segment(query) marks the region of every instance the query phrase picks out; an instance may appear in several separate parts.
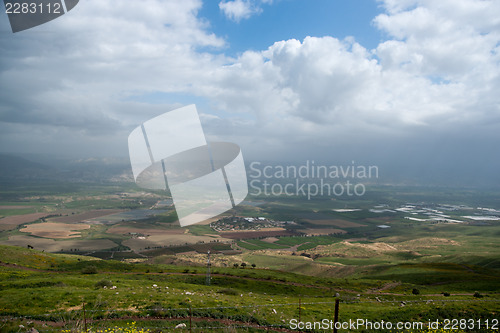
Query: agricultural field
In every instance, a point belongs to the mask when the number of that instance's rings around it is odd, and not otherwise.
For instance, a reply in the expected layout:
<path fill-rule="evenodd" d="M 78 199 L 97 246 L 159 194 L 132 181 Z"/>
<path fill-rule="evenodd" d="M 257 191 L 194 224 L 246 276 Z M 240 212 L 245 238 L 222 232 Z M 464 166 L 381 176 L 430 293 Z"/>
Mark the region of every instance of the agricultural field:
<path fill-rule="evenodd" d="M 34 236 L 55 239 L 63 239 L 70 238 L 81 237 L 79 230 L 88 229 L 91 227 L 87 224 L 76 224 L 62 223 L 44 222 L 42 223 L 30 224 L 23 228 L 18 231 L 30 234 Z"/>
<path fill-rule="evenodd" d="M 27 236 L 23 235 L 15 235 L 9 237 L 7 241 L 3 241 L 2 244 L 23 247 L 25 248 L 31 246 L 37 249 L 49 252 L 66 252 L 75 249 L 82 251 L 90 252 L 95 250 L 99 250 L 115 248 L 118 244 L 108 239 L 102 239 L 84 240 L 73 238 L 61 240 L 57 240 L 45 238 Z"/>
<path fill-rule="evenodd" d="M 150 236 L 146 239 L 134 238 L 128 239 L 122 242 L 122 244 L 137 252 L 147 249 L 151 248 L 160 247 L 167 245 L 172 246 L 188 244 L 194 244 L 204 242 L 208 243 L 212 241 L 226 241 L 225 239 L 220 237 L 214 236 L 196 236 L 189 234 L 181 234 L 161 233 L 161 232 Z"/>
<path fill-rule="evenodd" d="M 17 211 L 21 215 L 14 215 L 0 219 L 0 231 L 3 231 L 15 229 L 20 225 L 36 221 L 51 214 L 47 213 L 36 213 L 22 214 L 21 210 Z"/>
<path fill-rule="evenodd" d="M 73 223 L 78 223 L 87 221 L 93 219 L 122 212 L 124 210 L 116 209 L 101 209 L 97 210 L 91 210 L 83 213 L 64 216 L 49 219 L 54 222 Z"/>
<path fill-rule="evenodd" d="M 361 224 L 349 221 L 337 219 L 306 219 L 304 220 L 312 225 L 319 226 L 332 226 L 342 228 L 354 228 L 366 226 L 366 225 Z"/>
<path fill-rule="evenodd" d="M 347 233 L 345 230 L 332 228 L 323 228 L 325 229 L 317 228 L 313 228 L 315 229 L 309 228 L 311 229 L 298 229 L 297 231 L 304 234 L 308 236 L 318 236 L 336 234 L 343 234 Z"/>

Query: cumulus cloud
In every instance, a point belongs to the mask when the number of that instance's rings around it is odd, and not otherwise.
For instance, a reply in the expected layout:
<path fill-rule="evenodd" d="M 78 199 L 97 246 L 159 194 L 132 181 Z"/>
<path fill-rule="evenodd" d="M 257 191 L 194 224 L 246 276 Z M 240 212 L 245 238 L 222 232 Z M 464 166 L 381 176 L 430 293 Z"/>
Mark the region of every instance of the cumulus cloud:
<path fill-rule="evenodd" d="M 492 60 L 499 55 L 495 50 L 500 37 L 500 19 L 497 14 L 500 10 L 500 3 L 496 1 L 478 1 L 463 0 L 459 1 L 409 1 L 407 10 L 402 11 L 392 14 L 382 14 L 376 17 L 374 21 L 376 26 L 394 38 L 378 45 L 377 52 L 383 65 L 387 67 L 395 66 L 418 74 L 431 75 L 451 80 L 459 80 L 478 73 L 484 74 L 495 68 L 484 68 L 495 64 Z"/>
<path fill-rule="evenodd" d="M 118 130 L 122 135 L 131 127 L 159 113 L 180 105 L 165 105 L 161 107 L 130 101 L 130 96 L 157 91 L 168 93 L 184 92 L 194 81 L 202 80 L 222 61 L 210 53 L 198 52 L 199 48 L 217 50 L 225 45 L 224 41 L 209 31 L 207 25 L 196 16 L 202 4 L 199 0 L 175 1 L 146 0 L 141 2 L 116 0 L 108 1 L 89 0 L 78 6 L 68 15 L 36 29 L 17 34 L 1 34 L 2 59 L 0 69 L 1 92 L 0 119 L 2 128 L 12 127 L 16 124 L 73 129 L 73 133 L 83 133 L 77 140 L 74 135 L 65 138 L 60 134 L 67 131 L 54 131 L 53 144 L 66 140 L 80 142 L 83 136 L 99 135 L 103 141 L 115 137 Z M 2 131 L 2 150 L 11 150 L 17 140 Z M 34 140 L 32 150 L 39 150 L 40 141 Z"/>
<path fill-rule="evenodd" d="M 497 13 L 499 3 L 494 1 L 461 1 L 457 2 L 407 1 L 403 7 L 400 2 L 386 1 L 388 11 L 374 19 L 375 26 L 386 32 L 389 38 L 373 50 L 368 50 L 351 38 L 342 40 L 332 37 L 309 37 L 302 41 L 290 40 L 277 42 L 266 50 L 246 52 L 230 65 L 218 68 L 214 76 L 215 83 L 205 88 L 207 96 L 212 96 L 218 108 L 231 112 L 250 113 L 253 117 L 245 123 L 246 127 L 228 133 L 228 138 L 240 135 L 240 140 L 255 151 L 254 156 L 265 156 L 269 158 L 303 158 L 308 155 L 317 158 L 342 158 L 364 159 L 400 166 L 399 170 L 404 169 L 430 173 L 436 170 L 449 175 L 449 170 L 457 168 L 456 177 L 464 177 L 464 171 L 470 176 L 476 166 L 480 166 L 482 176 L 490 179 L 500 165 L 498 158 L 491 160 L 491 154 L 500 139 L 498 129 L 500 122 L 500 41 Z M 473 160 L 464 161 L 464 155 Z M 225 129 L 218 127 L 219 134 Z"/>
<path fill-rule="evenodd" d="M 296 121 L 296 130 L 335 128 L 342 124 L 343 128 L 363 128 L 371 130 L 397 131 L 420 130 L 424 127 L 444 129 L 483 123 L 485 118 L 498 119 L 500 101 L 495 92 L 499 89 L 499 47 L 498 18 L 490 13 L 498 12 L 498 1 L 461 1 L 461 11 L 455 8 L 456 2 L 408 1 L 404 7 L 398 2 L 387 1 L 388 13 L 376 17 L 374 21 L 379 28 L 388 32 L 393 38 L 382 43 L 374 50 L 367 50 L 353 39 L 339 40 L 333 37 L 307 38 L 303 41 L 291 40 L 278 42 L 262 52 L 246 52 L 233 65 L 218 69 L 217 83 L 211 92 L 221 107 L 228 110 L 251 110 L 261 121 L 258 128 L 265 128 L 271 122 Z"/>

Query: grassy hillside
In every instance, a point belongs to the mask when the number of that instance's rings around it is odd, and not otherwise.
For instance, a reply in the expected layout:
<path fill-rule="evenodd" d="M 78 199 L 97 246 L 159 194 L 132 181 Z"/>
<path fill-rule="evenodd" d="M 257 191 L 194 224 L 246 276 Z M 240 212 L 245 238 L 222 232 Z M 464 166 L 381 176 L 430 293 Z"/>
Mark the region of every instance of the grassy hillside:
<path fill-rule="evenodd" d="M 236 268 L 213 268 L 211 285 L 206 285 L 205 267 L 188 267 L 152 264 L 136 264 L 71 255 L 52 254 L 16 247 L 0 246 L 0 302 L 0 332 L 20 332 L 34 326 L 39 332 L 58 332 L 64 329 L 75 332 L 84 330 L 84 306 L 86 327 L 94 332 L 108 328 L 134 326 L 130 331 L 136 331 L 142 328 L 151 332 L 169 332 L 178 324 L 190 324 L 199 331 L 222 332 L 262 332 L 267 329 L 290 331 L 290 320 L 315 321 L 325 318 L 332 319 L 336 293 L 340 301 L 340 320 L 363 318 L 390 321 L 423 321 L 450 318 L 475 318 L 483 320 L 498 318 L 498 275 L 496 270 L 470 266 L 466 269 L 457 264 L 407 264 L 367 266 L 365 272 L 359 271 L 350 278 L 324 278 L 268 269 Z M 469 284 L 473 280 L 482 281 L 474 284 L 482 298 L 474 297 Z M 451 296 L 443 296 L 444 291 Z"/>

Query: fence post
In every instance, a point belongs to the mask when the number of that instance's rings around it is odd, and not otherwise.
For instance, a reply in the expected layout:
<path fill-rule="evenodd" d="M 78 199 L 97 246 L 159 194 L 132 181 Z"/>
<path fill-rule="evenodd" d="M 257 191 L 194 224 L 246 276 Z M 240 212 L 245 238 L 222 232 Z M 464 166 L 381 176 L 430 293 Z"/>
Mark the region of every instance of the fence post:
<path fill-rule="evenodd" d="M 190 302 L 189 313 L 189 331 L 192 332 L 192 306 Z"/>
<path fill-rule="evenodd" d="M 335 301 L 335 305 L 334 322 L 334 328 L 333 332 L 336 333 L 337 333 L 336 323 L 338 322 L 339 308 L 339 300 L 337 297 Z"/>
<path fill-rule="evenodd" d="M 299 312 L 299 322 L 301 322 L 301 299 L 299 296 L 299 310 L 298 308 Z"/>
<path fill-rule="evenodd" d="M 89 332 L 87 330 L 86 317 L 85 306 L 85 302 L 83 302 L 83 307 L 82 305 L 83 311 L 84 327 L 84 331 L 85 333 Z"/>

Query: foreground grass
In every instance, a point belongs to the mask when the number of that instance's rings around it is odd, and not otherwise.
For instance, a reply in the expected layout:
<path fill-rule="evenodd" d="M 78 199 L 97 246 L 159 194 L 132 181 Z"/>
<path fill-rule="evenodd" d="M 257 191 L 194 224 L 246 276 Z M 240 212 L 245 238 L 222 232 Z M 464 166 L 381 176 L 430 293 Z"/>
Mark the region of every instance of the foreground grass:
<path fill-rule="evenodd" d="M 0 287 L 0 332 L 22 331 L 18 326 L 35 327 L 41 332 L 58 332 L 64 329 L 72 332 L 83 331 L 84 321 L 95 332 L 168 332 L 180 324 L 191 325 L 198 330 L 216 332 L 262 332 L 271 327 L 289 328 L 291 318 L 309 322 L 334 317 L 334 299 L 340 298 L 340 321 L 361 318 L 373 320 L 398 321 L 423 321 L 450 318 L 472 318 L 493 320 L 500 309 L 497 294 L 488 291 L 495 284 L 493 280 L 482 280 L 481 298 L 475 297 L 458 284 L 446 285 L 449 296 L 440 295 L 412 270 L 438 269 L 432 266 L 426 267 L 396 266 L 363 278 L 341 279 L 316 277 L 271 270 L 257 269 L 213 268 L 211 285 L 207 286 L 204 268 L 137 264 L 100 260 L 79 256 L 50 254 L 20 248 L 1 246 Z M 448 268 L 454 274 L 453 266 L 440 268 L 445 272 Z M 497 272 L 489 270 L 484 272 L 485 276 Z M 413 295 L 413 289 L 418 289 L 421 294 Z M 133 327 L 126 324 L 136 321 Z"/>

